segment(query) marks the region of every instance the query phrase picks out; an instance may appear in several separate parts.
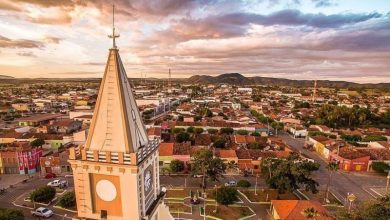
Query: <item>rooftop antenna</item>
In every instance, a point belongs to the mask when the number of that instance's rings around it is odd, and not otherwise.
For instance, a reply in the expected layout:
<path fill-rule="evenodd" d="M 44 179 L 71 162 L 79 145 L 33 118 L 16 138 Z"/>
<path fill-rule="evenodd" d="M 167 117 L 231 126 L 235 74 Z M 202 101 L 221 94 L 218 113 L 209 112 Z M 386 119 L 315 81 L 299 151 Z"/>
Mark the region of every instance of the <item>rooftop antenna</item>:
<path fill-rule="evenodd" d="M 113 39 L 113 48 L 115 49 L 117 48 L 116 43 L 116 38 L 119 38 L 120 36 L 119 34 L 115 34 L 115 6 L 113 3 L 112 14 L 112 35 L 108 35 L 108 37 Z"/>

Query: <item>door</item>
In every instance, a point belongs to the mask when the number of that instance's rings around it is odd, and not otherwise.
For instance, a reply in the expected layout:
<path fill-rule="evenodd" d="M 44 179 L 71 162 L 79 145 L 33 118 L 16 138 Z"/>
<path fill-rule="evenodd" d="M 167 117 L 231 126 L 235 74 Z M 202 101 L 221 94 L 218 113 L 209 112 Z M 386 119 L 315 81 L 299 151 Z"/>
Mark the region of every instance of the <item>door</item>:
<path fill-rule="evenodd" d="M 361 171 L 361 165 L 356 165 L 355 167 L 355 171 Z"/>

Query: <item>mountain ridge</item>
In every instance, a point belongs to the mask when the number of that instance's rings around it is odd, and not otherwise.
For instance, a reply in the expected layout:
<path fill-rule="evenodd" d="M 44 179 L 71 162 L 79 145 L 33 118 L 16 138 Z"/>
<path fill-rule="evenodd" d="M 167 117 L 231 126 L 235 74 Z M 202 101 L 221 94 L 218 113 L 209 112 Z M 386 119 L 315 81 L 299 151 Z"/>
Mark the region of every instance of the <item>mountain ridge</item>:
<path fill-rule="evenodd" d="M 239 86 L 248 85 L 253 85 L 258 84 L 262 85 L 279 86 L 302 86 L 304 87 L 313 86 L 313 80 L 296 80 L 281 78 L 264 77 L 258 76 L 250 77 L 246 77 L 239 73 L 226 73 L 217 76 L 201 75 L 195 75 L 188 78 L 187 82 L 203 84 L 211 83 L 218 84 L 222 84 L 241 85 Z M 368 88 L 383 88 L 390 87 L 390 83 L 359 83 L 344 81 L 321 80 L 317 80 L 317 85 L 320 87 L 332 87 L 341 88 L 345 87 Z"/>

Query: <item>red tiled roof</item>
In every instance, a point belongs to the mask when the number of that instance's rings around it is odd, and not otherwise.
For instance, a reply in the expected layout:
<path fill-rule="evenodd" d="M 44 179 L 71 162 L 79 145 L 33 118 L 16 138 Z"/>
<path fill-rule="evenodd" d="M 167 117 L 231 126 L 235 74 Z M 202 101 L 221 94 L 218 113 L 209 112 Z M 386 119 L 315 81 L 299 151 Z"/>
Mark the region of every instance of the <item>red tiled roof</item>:
<path fill-rule="evenodd" d="M 159 152 L 159 156 L 172 156 L 173 154 L 173 149 L 174 143 L 161 143 L 160 145 Z"/>
<path fill-rule="evenodd" d="M 280 218 L 280 220 L 303 220 L 307 218 L 304 215 L 304 210 L 308 208 L 313 208 L 318 212 L 318 216 L 316 216 L 315 220 L 329 220 L 334 219 L 328 215 L 326 210 L 320 203 L 316 201 L 300 200 L 272 200 L 271 202 L 274 208 L 278 214 Z"/>
<path fill-rule="evenodd" d="M 223 158 L 221 159 L 226 158 L 237 158 L 237 155 L 235 150 L 227 150 L 219 149 L 215 151 L 215 155 L 218 157 Z"/>

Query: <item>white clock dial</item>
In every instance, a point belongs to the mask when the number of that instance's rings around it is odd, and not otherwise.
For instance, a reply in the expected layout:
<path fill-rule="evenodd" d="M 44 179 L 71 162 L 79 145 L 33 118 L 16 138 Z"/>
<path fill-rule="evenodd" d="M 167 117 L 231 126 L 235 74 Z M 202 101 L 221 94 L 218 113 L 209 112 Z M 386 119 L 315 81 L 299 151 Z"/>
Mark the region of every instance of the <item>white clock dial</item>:
<path fill-rule="evenodd" d="M 152 183 L 151 178 L 152 178 L 151 173 L 150 171 L 147 171 L 145 175 L 145 191 L 149 191 L 150 188 Z"/>
<path fill-rule="evenodd" d="M 107 202 L 112 201 L 116 198 L 117 194 L 117 192 L 116 188 L 114 184 L 108 180 L 103 179 L 96 183 L 96 190 L 98 197 Z"/>

